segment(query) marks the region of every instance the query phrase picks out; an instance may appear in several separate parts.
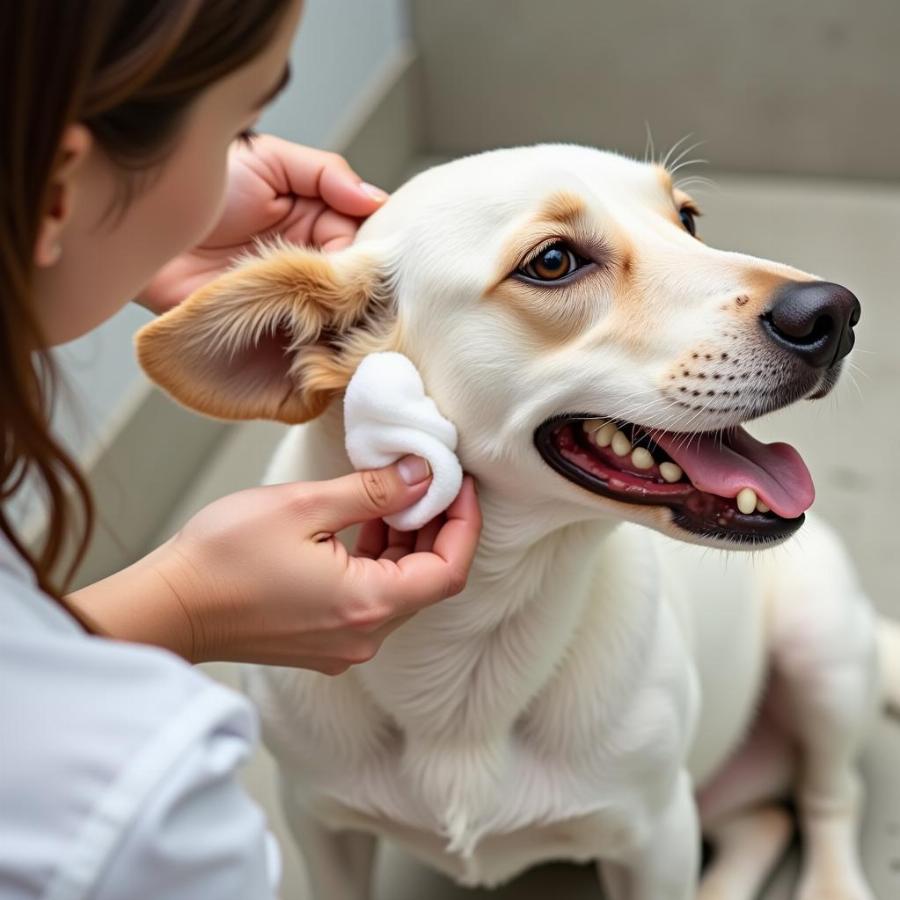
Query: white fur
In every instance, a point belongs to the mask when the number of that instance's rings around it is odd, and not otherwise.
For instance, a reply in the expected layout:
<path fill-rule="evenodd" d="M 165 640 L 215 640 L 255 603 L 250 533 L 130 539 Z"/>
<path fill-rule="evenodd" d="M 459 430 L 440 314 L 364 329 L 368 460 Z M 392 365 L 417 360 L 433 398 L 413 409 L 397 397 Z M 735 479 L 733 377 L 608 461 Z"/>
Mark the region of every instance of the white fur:
<path fill-rule="evenodd" d="M 756 294 L 755 276 L 807 277 L 787 267 L 706 247 L 678 229 L 672 202 L 652 168 L 612 154 L 564 145 L 492 152 L 431 170 L 403 187 L 363 229 L 359 243 L 385 260 L 405 338 L 404 349 L 422 373 L 429 393 L 460 431 L 460 460 L 478 479 L 485 524 L 480 548 L 464 593 L 422 612 L 389 638 L 376 658 L 336 678 L 290 669 L 256 669 L 249 687 L 262 712 L 266 742 L 280 762 L 288 817 L 307 851 L 318 900 L 361 900 L 368 895 L 372 835 L 385 835 L 465 884 L 495 884 L 544 859 L 597 860 L 612 900 L 684 900 L 695 895 L 699 837 L 696 796 L 705 827 L 724 850 L 716 878 L 730 882 L 735 898 L 755 889 L 759 874 L 735 864 L 734 835 L 752 835 L 758 861 L 776 854 L 784 822 L 761 812 L 781 797 L 795 796 L 808 847 L 800 897 L 869 898 L 852 849 L 860 799 L 854 761 L 877 702 L 873 616 L 838 541 L 814 518 L 785 546 L 750 555 L 691 547 L 664 508 L 621 505 L 587 492 L 552 471 L 533 448 L 534 428 L 552 414 L 582 410 L 676 430 L 708 430 L 741 421 L 784 374 L 753 376 L 742 412 L 685 411 L 666 397 L 664 379 L 677 359 L 694 347 L 717 346 L 733 331 L 729 345 L 762 359 L 771 351 L 729 306 L 735 296 Z M 627 303 L 599 272 L 590 292 L 549 295 L 544 303 L 571 303 L 577 333 L 555 347 L 546 345 L 515 309 L 485 295 L 502 249 L 549 195 L 560 190 L 583 199 L 599 234 L 635 252 L 637 275 Z M 318 479 L 347 470 L 338 408 L 291 432 L 277 452 L 268 481 Z M 703 897 L 720 896 L 713 882 Z"/>

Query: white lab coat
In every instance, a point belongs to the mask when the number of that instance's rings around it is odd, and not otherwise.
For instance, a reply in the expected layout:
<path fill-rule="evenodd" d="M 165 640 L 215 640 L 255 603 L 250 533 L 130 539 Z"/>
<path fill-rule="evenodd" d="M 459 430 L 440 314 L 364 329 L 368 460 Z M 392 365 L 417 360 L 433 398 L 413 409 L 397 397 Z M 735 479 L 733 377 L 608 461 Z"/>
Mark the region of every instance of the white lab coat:
<path fill-rule="evenodd" d="M 234 772 L 257 742 L 257 720 L 248 702 L 165 651 L 89 637 L 35 584 L 22 560 L 0 534 L 0 900 L 147 900 L 266 900 L 274 897 L 279 873 L 278 853 L 262 813 L 239 785 Z"/>

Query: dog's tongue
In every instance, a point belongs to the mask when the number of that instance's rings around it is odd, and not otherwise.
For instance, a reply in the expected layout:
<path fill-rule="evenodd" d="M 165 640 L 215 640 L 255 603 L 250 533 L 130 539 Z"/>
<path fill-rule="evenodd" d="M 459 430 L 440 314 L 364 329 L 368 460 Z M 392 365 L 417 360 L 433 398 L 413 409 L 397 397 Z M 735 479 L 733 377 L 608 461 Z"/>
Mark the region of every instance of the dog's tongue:
<path fill-rule="evenodd" d="M 694 486 L 701 491 L 732 499 L 745 487 L 752 488 L 760 499 L 776 513 L 785 518 L 797 518 L 811 506 L 815 495 L 814 486 L 809 471 L 797 451 L 786 443 L 765 444 L 757 440 L 741 427 L 728 432 L 727 441 L 709 436 L 653 432 L 653 439 L 685 472 Z"/>

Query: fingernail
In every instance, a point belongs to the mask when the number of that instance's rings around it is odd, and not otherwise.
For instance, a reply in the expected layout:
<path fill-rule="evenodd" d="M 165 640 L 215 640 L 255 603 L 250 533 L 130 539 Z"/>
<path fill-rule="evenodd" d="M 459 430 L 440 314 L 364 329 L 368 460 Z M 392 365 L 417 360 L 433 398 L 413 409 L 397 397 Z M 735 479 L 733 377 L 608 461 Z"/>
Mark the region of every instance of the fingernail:
<path fill-rule="evenodd" d="M 382 203 L 388 198 L 388 194 L 377 186 L 362 181 L 359 186 L 362 191 L 377 202 Z"/>
<path fill-rule="evenodd" d="M 431 477 L 431 469 L 429 463 L 423 458 L 413 455 L 408 455 L 399 461 L 397 464 L 398 471 L 403 481 L 410 486 L 418 484 Z"/>

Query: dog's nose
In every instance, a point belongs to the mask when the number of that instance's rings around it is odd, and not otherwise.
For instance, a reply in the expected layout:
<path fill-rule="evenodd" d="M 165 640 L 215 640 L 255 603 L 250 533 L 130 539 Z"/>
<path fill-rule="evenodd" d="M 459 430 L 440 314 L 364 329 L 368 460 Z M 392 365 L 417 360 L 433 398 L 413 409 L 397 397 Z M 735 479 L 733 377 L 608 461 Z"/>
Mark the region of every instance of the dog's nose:
<path fill-rule="evenodd" d="M 853 329 L 860 319 L 860 303 L 854 294 L 842 286 L 827 282 L 789 282 L 778 292 L 770 309 L 762 317 L 764 328 L 775 342 L 816 368 L 827 368 L 846 356 L 854 345 L 855 337 Z"/>

